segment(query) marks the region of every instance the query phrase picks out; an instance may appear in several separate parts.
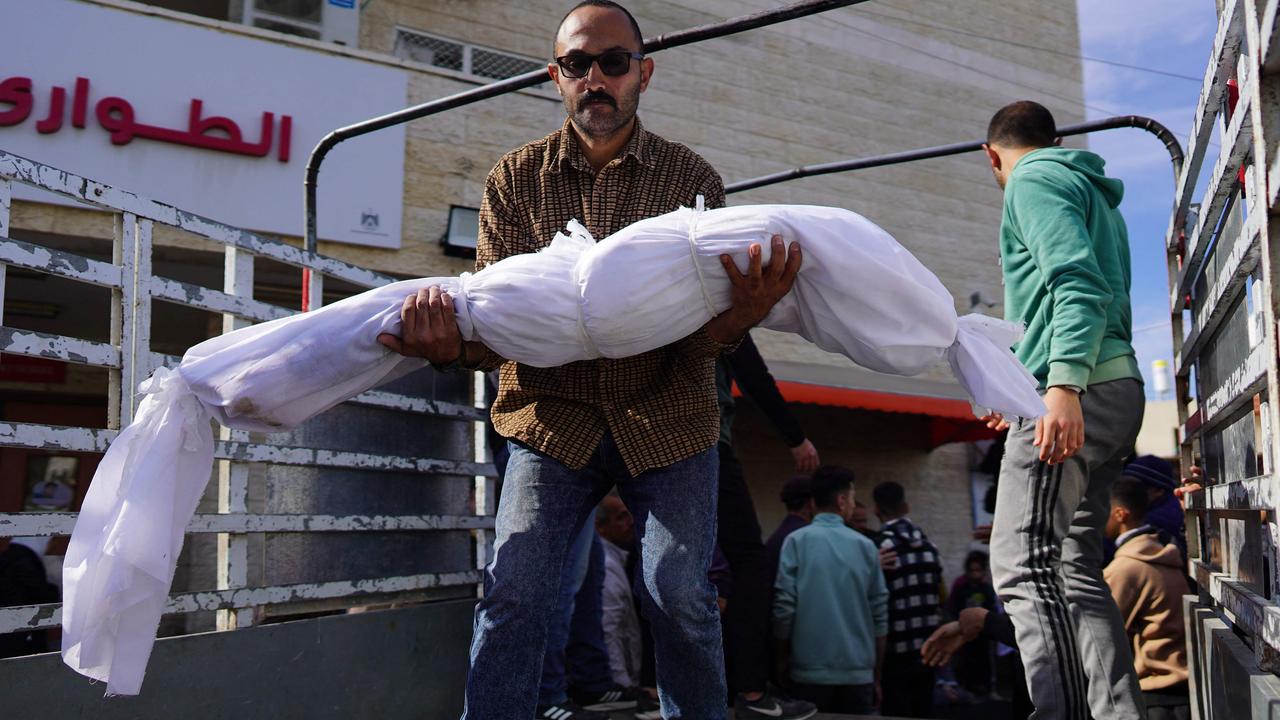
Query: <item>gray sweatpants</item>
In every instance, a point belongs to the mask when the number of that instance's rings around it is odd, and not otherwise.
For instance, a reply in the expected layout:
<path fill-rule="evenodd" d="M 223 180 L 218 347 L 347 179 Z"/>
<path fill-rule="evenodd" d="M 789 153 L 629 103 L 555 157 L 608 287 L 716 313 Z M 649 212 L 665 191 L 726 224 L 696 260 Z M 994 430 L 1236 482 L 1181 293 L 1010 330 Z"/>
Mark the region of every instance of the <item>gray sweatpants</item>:
<path fill-rule="evenodd" d="M 999 479 L 991 542 L 992 570 L 996 588 L 1013 622 L 1036 720 L 1142 720 L 1146 716 L 1123 620 L 1102 577 L 1103 531 L 1110 507 L 1110 490 L 1135 442 L 1145 408 L 1142 386 L 1137 380 L 1127 379 L 1091 385 L 1082 398 L 1086 438 L 1082 450 L 1062 464 L 1050 466 L 1039 461 L 1039 448 L 1033 446 L 1035 420 L 1022 420 L 1011 426 Z"/>

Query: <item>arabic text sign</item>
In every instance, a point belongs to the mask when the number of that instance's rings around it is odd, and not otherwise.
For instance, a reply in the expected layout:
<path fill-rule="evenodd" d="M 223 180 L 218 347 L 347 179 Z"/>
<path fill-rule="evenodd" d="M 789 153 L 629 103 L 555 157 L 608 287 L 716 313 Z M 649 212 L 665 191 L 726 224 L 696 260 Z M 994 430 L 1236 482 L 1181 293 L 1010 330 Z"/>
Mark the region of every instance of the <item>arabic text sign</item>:
<path fill-rule="evenodd" d="M 0 148 L 228 223 L 260 231 L 298 236 L 303 232 L 302 183 L 307 153 L 330 130 L 405 106 L 407 77 L 403 70 L 333 54 L 290 46 L 123 10 L 67 0 L 45 0 L 39 3 L 0 3 L 0 26 L 24 28 L 0 46 Z M 383 247 L 400 247 L 403 194 L 404 130 L 398 126 L 339 146 L 326 159 L 319 185 L 319 232 L 321 239 Z M 49 195 L 25 188 L 14 191 L 21 198 L 57 203 Z M 119 38 L 129 38 L 130 52 L 119 52 Z"/>
<path fill-rule="evenodd" d="M 225 117 L 203 117 L 203 100 L 192 98 L 186 131 L 173 129 L 136 122 L 134 109 L 127 100 L 117 97 L 104 97 L 96 103 L 95 116 L 99 125 L 109 132 L 112 144 L 124 145 L 139 137 L 182 145 L 262 158 L 269 154 L 273 143 L 275 122 L 273 112 L 262 113 L 260 137 L 257 143 L 244 142 L 241 130 L 235 122 Z M 8 103 L 12 108 L 0 112 L 0 127 L 19 125 L 31 115 L 34 103 L 32 79 L 24 77 L 12 77 L 0 81 L 0 103 Z M 33 124 L 38 133 L 45 134 L 55 133 L 62 129 L 65 115 L 66 88 L 56 86 L 50 89 L 49 115 Z M 85 128 L 90 84 L 88 78 L 76 78 L 71 113 L 71 125 L 76 128 Z M 287 115 L 281 117 L 277 157 L 280 162 L 289 162 L 291 142 L 292 118 Z"/>

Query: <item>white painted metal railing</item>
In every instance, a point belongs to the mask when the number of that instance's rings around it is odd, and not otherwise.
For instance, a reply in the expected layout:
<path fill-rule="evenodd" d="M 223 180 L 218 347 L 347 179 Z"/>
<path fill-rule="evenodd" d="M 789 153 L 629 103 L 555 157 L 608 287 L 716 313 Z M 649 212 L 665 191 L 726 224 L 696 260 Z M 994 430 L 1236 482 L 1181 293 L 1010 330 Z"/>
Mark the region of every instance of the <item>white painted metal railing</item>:
<path fill-rule="evenodd" d="M 1277 432 L 1277 323 L 1280 294 L 1276 264 L 1280 247 L 1280 50 L 1277 0 L 1228 0 L 1220 3 L 1219 23 L 1194 119 L 1186 160 L 1177 183 L 1177 198 L 1168 237 L 1169 280 L 1183 467 L 1202 465 L 1210 486 L 1188 497 L 1190 572 L 1200 585 L 1201 598 L 1252 647 L 1257 668 L 1275 673 L 1280 645 L 1280 554 L 1280 528 L 1276 525 L 1279 439 Z M 1197 717 L 1221 717 L 1222 677 L 1214 678 L 1208 639 L 1194 637 L 1191 648 L 1193 707 Z M 1198 202 L 1195 191 L 1216 137 L 1219 152 Z"/>
<path fill-rule="evenodd" d="M 391 277 L 316 254 L 4 152 L 0 150 L 0 351 L 108 369 L 108 429 L 0 421 L 0 446 L 42 450 L 101 453 L 130 420 L 137 405 L 134 391 L 155 367 L 175 365 L 178 358 L 151 352 L 151 303 L 154 298 L 223 315 L 223 332 L 297 312 L 253 299 L 253 260 L 255 256 L 311 270 L 311 297 L 318 306 L 325 275 L 367 288 L 393 282 Z M 173 594 L 167 613 L 217 610 L 217 628 L 232 629 L 253 623 L 255 608 L 323 600 L 336 607 L 416 599 L 429 589 L 478 585 L 491 546 L 494 466 L 484 460 L 483 406 L 479 392 L 470 404 L 444 402 L 371 390 L 351 401 L 359 405 L 437 416 L 473 424 L 476 429 L 470 461 L 341 451 L 254 441 L 248 433 L 223 429 L 214 452 L 218 459 L 218 513 L 195 515 L 186 532 L 217 534 L 216 590 Z M 459 564 L 467 570 L 406 576 L 247 588 L 247 534 L 255 533 L 375 532 L 379 531 L 470 531 L 474 539 L 474 560 Z M 247 501 L 251 463 L 475 476 L 475 515 L 290 515 L 249 513 Z M 8 265 L 111 289 L 112 296 L 110 344 L 4 326 L 3 302 Z M 109 263 L 11 238 L 10 215 L 13 184 L 40 188 L 114 214 L 113 261 Z M 153 228 L 158 222 L 225 246 L 224 289 L 218 290 L 154 275 L 151 269 Z M 0 537 L 69 535 L 76 513 L 22 512 L 0 514 Z M 0 608 L 0 633 L 59 625 L 59 604 Z"/>

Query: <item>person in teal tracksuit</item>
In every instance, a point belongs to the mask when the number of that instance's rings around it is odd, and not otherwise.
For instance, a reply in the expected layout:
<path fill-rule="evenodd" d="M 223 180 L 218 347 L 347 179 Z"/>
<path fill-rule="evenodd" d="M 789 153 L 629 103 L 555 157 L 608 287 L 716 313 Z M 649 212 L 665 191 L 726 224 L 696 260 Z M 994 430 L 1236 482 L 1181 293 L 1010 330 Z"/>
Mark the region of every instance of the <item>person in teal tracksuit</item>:
<path fill-rule="evenodd" d="M 811 487 L 816 513 L 810 524 L 791 533 L 783 543 L 775 586 L 773 617 L 781 664 L 790 667 L 778 674 L 795 682 L 793 693 L 816 704 L 821 712 L 868 714 L 878 705 L 880 674 L 888 629 L 888 591 L 880 565 L 879 551 L 869 539 L 846 526 L 855 507 L 852 471 L 838 466 L 822 466 L 813 473 Z"/>
<path fill-rule="evenodd" d="M 1145 408 L 1142 382 L 1132 346 L 1129 248 L 1125 224 L 1119 210 L 1124 184 L 1105 175 L 1103 159 L 1092 152 L 1057 147 L 1055 120 L 1045 107 L 1023 100 L 1001 109 L 991 120 L 984 151 L 1004 195 L 1000 240 L 1007 319 L 1024 324 L 1026 332 L 1014 351 L 1040 383 L 1048 411 L 1040 419 L 988 418 L 992 428 L 1010 427 L 998 485 L 991 543 L 993 579 L 1014 624 L 1037 720 L 1103 718 L 1134 720 L 1146 717 L 1123 624 L 1101 574 L 1104 526 L 1109 510 L 1110 488 L 1132 451 Z"/>

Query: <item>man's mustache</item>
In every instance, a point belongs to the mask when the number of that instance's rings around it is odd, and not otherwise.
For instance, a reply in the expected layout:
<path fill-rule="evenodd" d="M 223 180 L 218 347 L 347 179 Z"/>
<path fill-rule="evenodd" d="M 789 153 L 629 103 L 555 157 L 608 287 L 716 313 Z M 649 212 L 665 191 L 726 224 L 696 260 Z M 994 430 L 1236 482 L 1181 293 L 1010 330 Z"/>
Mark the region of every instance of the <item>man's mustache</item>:
<path fill-rule="evenodd" d="M 582 95 L 579 101 L 579 106 L 583 106 L 597 102 L 605 103 L 617 110 L 617 102 L 612 96 L 605 92 L 601 91 L 588 91 Z"/>

